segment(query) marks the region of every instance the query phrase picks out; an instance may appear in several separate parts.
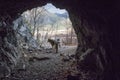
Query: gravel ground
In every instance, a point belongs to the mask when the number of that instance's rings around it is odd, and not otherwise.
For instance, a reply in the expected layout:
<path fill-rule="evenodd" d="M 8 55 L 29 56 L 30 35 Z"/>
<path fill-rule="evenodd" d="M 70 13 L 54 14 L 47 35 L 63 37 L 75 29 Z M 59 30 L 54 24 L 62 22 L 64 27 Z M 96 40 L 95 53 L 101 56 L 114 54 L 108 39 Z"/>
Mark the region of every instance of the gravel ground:
<path fill-rule="evenodd" d="M 20 69 L 20 64 L 15 68 L 14 72 L 12 72 L 11 76 L 8 78 L 3 79 L 6 80 L 68 80 L 67 77 L 69 75 L 76 75 L 77 73 L 76 65 L 74 59 L 69 59 L 68 55 L 69 56 L 73 54 L 75 54 L 76 46 L 71 46 L 73 47 L 69 46 L 71 47 L 62 47 L 59 51 L 59 53 L 54 53 L 50 50 L 34 51 L 30 53 L 31 52 L 26 51 L 27 54 L 31 54 L 35 57 L 39 58 L 40 59 L 31 60 L 28 62 L 26 61 L 26 68 L 24 69 Z M 43 59 L 42 61 L 42 58 L 46 58 L 48 59 Z M 30 58 L 26 59 L 24 60 L 28 60 Z M 23 64 L 22 67 L 24 67 Z M 22 61 L 21 62 L 22 64 Z"/>

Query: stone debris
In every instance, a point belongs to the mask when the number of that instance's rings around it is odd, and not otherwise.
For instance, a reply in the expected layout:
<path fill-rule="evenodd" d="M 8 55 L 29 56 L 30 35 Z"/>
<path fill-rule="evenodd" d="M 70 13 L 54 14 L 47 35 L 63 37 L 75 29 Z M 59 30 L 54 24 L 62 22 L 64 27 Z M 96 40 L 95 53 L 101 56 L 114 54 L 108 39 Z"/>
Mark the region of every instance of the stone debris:
<path fill-rule="evenodd" d="M 51 58 L 47 57 L 41 57 L 43 58 L 36 57 L 33 57 L 29 58 L 29 61 L 37 61 L 35 60 L 39 61 L 48 60 Z"/>
<path fill-rule="evenodd" d="M 32 51 L 34 52 L 30 53 L 32 55 L 35 53 L 39 54 L 37 55 L 38 56 L 34 55 L 35 56 L 28 58 L 32 60 L 32 59 L 36 59 L 32 61 L 31 60 L 29 64 L 26 63 L 22 64 L 19 64 L 12 73 L 10 77 L 8 78 L 3 79 L 5 80 L 73 80 L 71 79 L 77 80 L 77 75 L 75 74 L 78 74 L 75 64 L 72 60 L 70 60 L 66 62 L 65 62 L 61 60 L 62 56 L 60 56 L 61 53 L 56 54 L 52 53 L 45 53 L 44 51 L 42 52 L 38 51 L 40 52 Z M 66 55 L 68 55 L 66 54 L 64 54 L 68 52 L 68 50 L 67 50 L 62 54 Z M 74 47 L 74 51 L 73 51 L 73 49 L 71 53 L 68 53 L 70 54 L 74 52 L 75 50 L 75 49 Z M 27 52 L 26 50 L 26 53 L 29 53 L 29 51 Z M 25 68 L 23 68 L 24 65 L 25 64 Z M 21 69 L 20 67 L 22 65 Z M 69 73 L 70 71 L 70 75 Z"/>

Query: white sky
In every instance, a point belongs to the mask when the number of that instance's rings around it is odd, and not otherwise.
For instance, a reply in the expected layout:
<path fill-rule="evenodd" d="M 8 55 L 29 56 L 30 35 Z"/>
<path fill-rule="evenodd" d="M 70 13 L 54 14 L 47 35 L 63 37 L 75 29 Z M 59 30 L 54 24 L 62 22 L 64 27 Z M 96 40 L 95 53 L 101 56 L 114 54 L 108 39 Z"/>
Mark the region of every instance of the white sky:
<path fill-rule="evenodd" d="M 52 6 L 52 3 L 48 3 L 43 7 L 46 9 L 50 12 L 53 13 L 57 13 L 61 14 L 67 12 L 65 9 L 56 8 L 53 4 Z"/>

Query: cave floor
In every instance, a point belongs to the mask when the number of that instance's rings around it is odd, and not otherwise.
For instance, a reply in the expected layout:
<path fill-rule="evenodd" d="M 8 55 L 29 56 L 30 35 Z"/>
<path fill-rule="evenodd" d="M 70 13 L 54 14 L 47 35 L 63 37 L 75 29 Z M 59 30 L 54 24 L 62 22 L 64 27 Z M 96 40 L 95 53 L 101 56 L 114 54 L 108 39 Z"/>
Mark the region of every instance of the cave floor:
<path fill-rule="evenodd" d="M 60 48 L 59 52 L 58 53 L 54 53 L 49 50 L 36 51 L 32 51 L 31 53 L 27 50 L 25 51 L 26 53 L 31 55 L 35 57 L 34 58 L 33 60 L 31 56 L 31 60 L 29 57 L 29 60 L 24 63 L 26 65 L 23 65 L 22 60 L 21 62 L 22 64 L 19 64 L 12 73 L 10 77 L 9 77 L 4 80 L 67 80 L 68 77 L 66 76 L 70 75 L 74 76 L 75 75 L 78 73 L 76 67 L 76 63 L 74 59 L 75 58 L 69 59 L 68 55 L 76 54 L 75 53 L 76 47 L 74 46 L 70 47 L 64 47 Z M 25 67 L 25 69 L 22 68 Z M 27 60 L 26 58 L 25 60 Z"/>

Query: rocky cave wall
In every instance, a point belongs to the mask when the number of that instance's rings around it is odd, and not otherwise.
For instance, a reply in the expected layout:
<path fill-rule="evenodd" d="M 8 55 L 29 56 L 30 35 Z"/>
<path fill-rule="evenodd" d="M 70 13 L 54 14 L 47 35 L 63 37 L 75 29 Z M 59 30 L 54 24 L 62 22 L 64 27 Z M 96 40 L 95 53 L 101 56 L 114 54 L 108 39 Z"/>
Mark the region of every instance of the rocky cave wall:
<path fill-rule="evenodd" d="M 81 76 L 85 77 L 85 80 L 118 80 L 120 79 L 119 74 L 120 76 L 120 68 L 119 70 L 120 64 L 119 65 L 120 57 L 120 53 L 119 55 L 120 49 L 119 45 L 120 43 L 120 31 L 119 25 L 120 27 L 119 21 L 120 17 L 119 12 L 120 14 L 120 8 L 119 6 L 120 2 L 116 0 L 111 0 L 104 2 L 106 1 L 100 0 L 94 0 L 88 1 L 90 0 L 83 0 L 69 1 L 54 0 L 56 1 L 50 0 L 55 6 L 62 8 L 66 8 L 70 14 L 70 17 L 77 35 L 78 39 L 78 47 L 76 53 L 76 58 L 78 65 L 79 66 L 77 66 L 81 73 Z M 36 1 L 32 0 L 30 1 L 26 0 L 16 1 L 12 1 L 12 3 L 8 1 L 4 2 L 1 0 L 0 11 L 1 12 L 0 14 L 4 19 L 7 14 L 11 17 L 8 20 L 6 23 L 6 20 L 2 19 L 3 23 L 5 20 L 6 24 L 9 21 L 11 26 L 12 21 L 16 19 L 22 12 L 28 9 L 34 8 L 35 7 L 44 5 L 45 3 L 49 2 L 47 1 L 48 0 L 43 0 L 39 1 L 39 0 Z M 12 36 L 16 36 L 10 32 L 11 34 L 10 38 L 12 38 Z M 7 36 L 5 35 L 1 35 L 1 37 L 3 36 Z M 3 43 L 4 46 L 7 43 Z M 14 54 L 18 54 L 20 53 L 16 53 Z M 17 39 L 14 40 L 17 41 Z M 0 40 L 3 41 L 5 40 Z M 13 44 L 15 43 L 10 43 Z M 2 46 L 1 49 L 2 51 Z"/>
<path fill-rule="evenodd" d="M 3 77 L 8 77 L 11 73 L 15 66 L 17 66 L 18 62 L 20 64 L 19 67 L 20 68 L 22 68 L 25 62 L 24 56 L 25 54 L 23 53 L 25 53 L 23 49 L 27 49 L 31 50 L 36 49 L 40 49 L 39 45 L 36 40 L 32 37 L 32 35 L 30 31 L 25 24 L 24 26 L 22 22 L 22 17 L 18 16 L 18 19 L 12 19 L 12 18 L 9 14 L 5 13 L 7 14 L 4 16 L 0 16 L 0 80 Z"/>
<path fill-rule="evenodd" d="M 16 31 L 13 29 L 13 25 L 11 25 L 11 20 L 10 20 L 11 18 L 8 13 L 6 16 L 0 16 L 0 78 L 6 76 L 7 78 L 10 74 L 10 73 L 14 68 L 14 67 L 18 62 L 21 55 L 20 39 L 20 38 Z"/>

